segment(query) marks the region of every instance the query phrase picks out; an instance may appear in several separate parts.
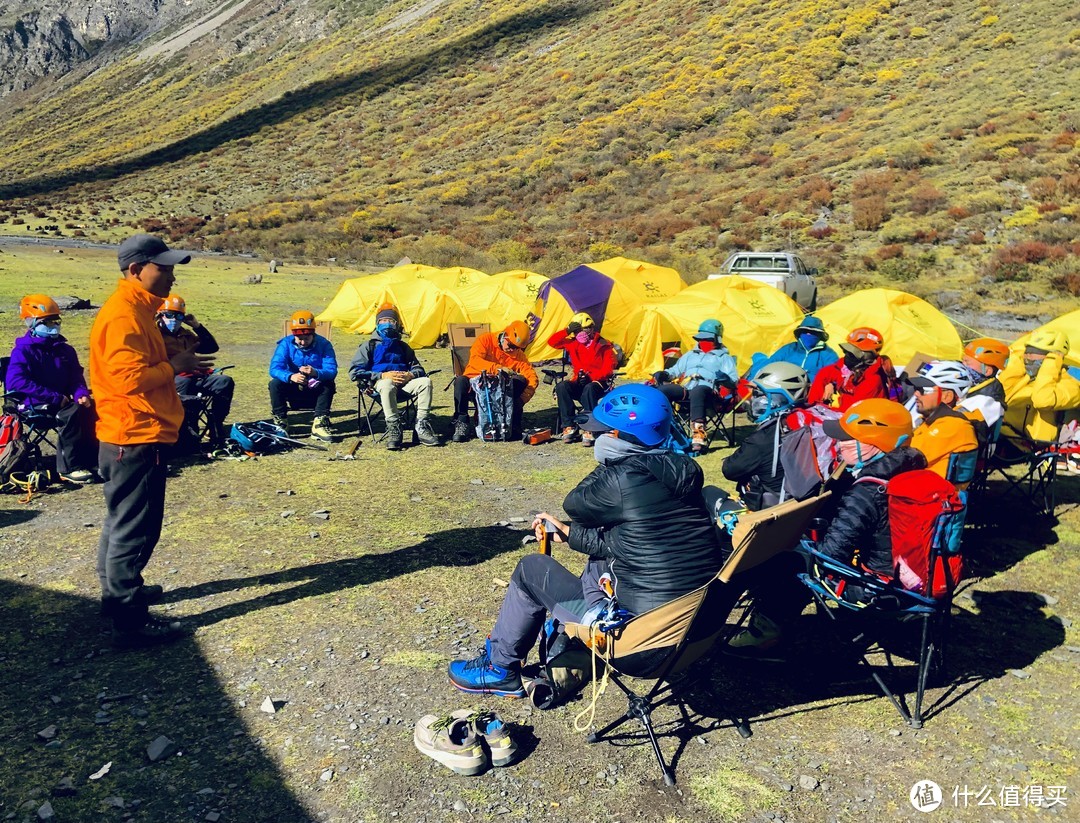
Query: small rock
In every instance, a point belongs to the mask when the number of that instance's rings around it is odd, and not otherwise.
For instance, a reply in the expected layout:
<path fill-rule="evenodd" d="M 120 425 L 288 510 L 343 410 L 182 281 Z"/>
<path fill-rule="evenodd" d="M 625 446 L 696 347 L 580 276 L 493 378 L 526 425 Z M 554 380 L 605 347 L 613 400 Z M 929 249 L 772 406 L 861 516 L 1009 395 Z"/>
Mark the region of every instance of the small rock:
<path fill-rule="evenodd" d="M 1068 628 L 1073 625 L 1073 621 L 1070 619 L 1063 616 L 1058 615 L 1054 615 L 1049 618 L 1050 621 L 1058 624 L 1064 628 Z"/>
<path fill-rule="evenodd" d="M 1043 603 L 1044 605 L 1051 606 L 1058 604 L 1059 598 L 1052 595 L 1040 593 L 1036 595 L 1036 599 Z"/>
<path fill-rule="evenodd" d="M 279 704 L 270 697 L 266 697 L 260 706 L 260 711 L 270 714 L 276 714 L 279 708 Z"/>
<path fill-rule="evenodd" d="M 57 735 L 57 727 L 54 725 L 49 725 L 37 733 L 37 737 L 44 741 L 52 740 Z"/>
<path fill-rule="evenodd" d="M 286 519 L 296 514 L 295 510 L 286 510 L 281 512 L 281 518 Z"/>
<path fill-rule="evenodd" d="M 527 518 L 521 517 L 510 517 L 509 522 L 513 524 L 520 524 L 524 523 L 529 522 Z"/>
<path fill-rule="evenodd" d="M 320 533 L 317 531 L 313 531 L 309 533 L 309 538 L 312 539 L 317 539 L 320 537 Z"/>
<path fill-rule="evenodd" d="M 45 801 L 37 810 L 36 814 L 39 820 L 45 821 L 54 819 L 55 813 L 49 801 Z"/>
<path fill-rule="evenodd" d="M 815 790 L 819 785 L 818 779 L 810 775 L 803 774 L 799 776 L 799 787 L 806 790 Z"/>
<path fill-rule="evenodd" d="M 319 777 L 320 781 L 325 782 L 329 782 L 333 779 L 334 775 L 334 769 L 328 768 L 321 772 Z"/>
<path fill-rule="evenodd" d="M 89 776 L 88 780 L 97 780 L 109 773 L 112 765 L 112 761 L 110 761 L 105 764 L 97 771 Z"/>
<path fill-rule="evenodd" d="M 209 796 L 215 794 L 215 789 L 207 787 L 196 792 L 197 795 L 204 796 Z"/>
<path fill-rule="evenodd" d="M 890 736 L 898 737 L 901 736 L 901 731 L 896 729 L 894 729 L 889 732 Z"/>
<path fill-rule="evenodd" d="M 419 495 L 413 495 L 409 497 L 412 502 L 422 502 L 422 497 Z"/>
<path fill-rule="evenodd" d="M 780 782 L 778 785 L 781 791 L 787 792 L 791 792 L 794 790 L 794 786 L 790 783 L 786 782 Z"/>
<path fill-rule="evenodd" d="M 212 812 L 208 812 L 204 819 L 210 823 L 216 823 L 221 819 L 221 814 L 215 811 L 210 811 Z"/>
<path fill-rule="evenodd" d="M 177 749 L 176 744 L 165 735 L 159 735 L 147 748 L 147 755 L 151 762 L 157 762 L 165 759 L 175 753 Z"/>
<path fill-rule="evenodd" d="M 364 650 L 359 653 L 359 659 L 363 660 L 369 657 L 369 651 L 365 650 Z"/>
<path fill-rule="evenodd" d="M 1023 680 L 1028 679 L 1031 677 L 1030 673 L 1020 669 L 1010 669 L 1009 672 L 1011 674 L 1015 677 Z"/>
<path fill-rule="evenodd" d="M 107 797 L 102 801 L 104 806 L 123 809 L 126 805 L 124 800 L 122 797 L 112 796 L 111 797 Z"/>
<path fill-rule="evenodd" d="M 1080 653 L 1080 646 L 1066 645 L 1064 650 L 1074 653 Z"/>
<path fill-rule="evenodd" d="M 506 527 L 510 525 L 509 521 L 505 520 L 499 520 L 501 521 L 497 521 L 496 525 L 502 527 Z"/>
<path fill-rule="evenodd" d="M 481 486 L 484 485 L 484 479 L 474 478 L 469 481 L 471 485 Z"/>
<path fill-rule="evenodd" d="M 52 790 L 52 795 L 56 797 L 66 797 L 73 796 L 78 792 L 74 785 L 72 777 L 68 776 L 61 779 L 57 785 Z"/>
<path fill-rule="evenodd" d="M 453 807 L 454 811 L 461 812 L 465 812 L 469 810 L 467 806 L 462 800 L 458 800 L 454 802 Z"/>

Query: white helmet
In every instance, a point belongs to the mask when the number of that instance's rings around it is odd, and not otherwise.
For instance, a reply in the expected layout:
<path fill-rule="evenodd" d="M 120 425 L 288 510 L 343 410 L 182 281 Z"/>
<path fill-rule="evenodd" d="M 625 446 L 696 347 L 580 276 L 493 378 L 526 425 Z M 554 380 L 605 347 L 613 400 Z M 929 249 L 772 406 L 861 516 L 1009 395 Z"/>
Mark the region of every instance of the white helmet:
<path fill-rule="evenodd" d="M 921 380 L 924 385 L 931 384 L 945 390 L 951 390 L 955 392 L 958 398 L 963 398 L 973 385 L 972 377 L 969 371 L 960 361 L 936 361 L 930 363 L 921 373 L 912 379 L 912 384 L 918 386 Z"/>
<path fill-rule="evenodd" d="M 805 400 L 809 391 L 810 383 L 806 370 L 787 361 L 779 361 L 762 367 L 754 376 L 750 382 L 755 391 L 751 399 L 751 412 L 756 418 L 756 422 L 761 423 Z"/>

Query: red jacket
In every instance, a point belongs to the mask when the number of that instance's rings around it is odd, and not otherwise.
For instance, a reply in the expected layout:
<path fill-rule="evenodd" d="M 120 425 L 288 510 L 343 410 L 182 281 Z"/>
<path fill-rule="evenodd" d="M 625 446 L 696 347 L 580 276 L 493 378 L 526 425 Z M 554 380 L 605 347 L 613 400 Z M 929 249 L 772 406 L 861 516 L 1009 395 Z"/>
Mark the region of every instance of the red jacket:
<path fill-rule="evenodd" d="M 568 353 L 572 372 L 571 380 L 576 379 L 578 372 L 583 371 L 587 373 L 591 381 L 604 382 L 610 379 L 617 366 L 617 358 L 613 345 L 597 334 L 589 344 L 582 344 L 564 330 L 558 330 L 548 340 L 548 345 L 553 348 L 564 350 Z"/>
<path fill-rule="evenodd" d="M 813 381 L 807 400 L 807 405 L 824 404 L 845 411 L 856 402 L 871 398 L 890 398 L 890 378 L 886 369 L 891 368 L 891 362 L 886 358 L 878 357 L 857 380 L 841 360 L 822 368 Z M 830 384 L 834 385 L 836 390 L 828 403 L 824 399 L 824 390 Z"/>

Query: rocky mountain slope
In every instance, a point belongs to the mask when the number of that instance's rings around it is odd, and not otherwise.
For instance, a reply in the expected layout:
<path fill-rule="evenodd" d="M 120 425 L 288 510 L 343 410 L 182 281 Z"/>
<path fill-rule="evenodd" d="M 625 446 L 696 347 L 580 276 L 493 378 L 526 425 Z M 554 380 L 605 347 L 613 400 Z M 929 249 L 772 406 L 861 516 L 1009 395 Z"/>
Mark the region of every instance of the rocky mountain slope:
<path fill-rule="evenodd" d="M 926 294 L 978 290 L 1002 304 L 1055 299 L 1080 291 L 1077 248 L 1080 207 L 1080 12 L 1053 0 L 1011 4 L 996 0 L 874 0 L 798 0 L 790 3 L 556 0 L 527 6 L 497 1 L 257 0 L 164 7 L 177 21 L 92 58 L 93 72 L 73 72 L 0 100 L 0 194 L 9 224 L 108 238 L 141 224 L 213 248 L 383 262 L 407 255 L 430 262 L 551 270 L 616 251 L 673 264 L 695 277 L 716 266 L 732 247 L 803 247 L 844 288 L 884 281 Z"/>

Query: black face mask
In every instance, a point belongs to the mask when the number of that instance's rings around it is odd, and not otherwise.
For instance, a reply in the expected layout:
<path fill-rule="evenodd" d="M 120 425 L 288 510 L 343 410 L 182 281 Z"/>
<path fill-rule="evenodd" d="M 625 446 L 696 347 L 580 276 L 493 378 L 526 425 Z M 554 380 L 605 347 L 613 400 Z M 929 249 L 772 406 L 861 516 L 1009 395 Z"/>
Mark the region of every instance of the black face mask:
<path fill-rule="evenodd" d="M 843 357 L 843 361 L 845 366 L 852 370 L 857 370 L 863 368 L 866 362 L 861 358 L 854 355 L 849 352 L 845 351 Z"/>

